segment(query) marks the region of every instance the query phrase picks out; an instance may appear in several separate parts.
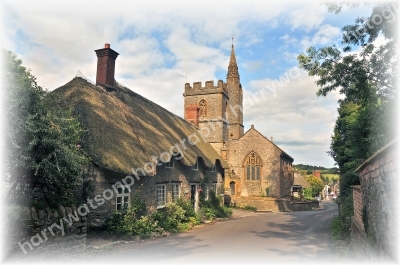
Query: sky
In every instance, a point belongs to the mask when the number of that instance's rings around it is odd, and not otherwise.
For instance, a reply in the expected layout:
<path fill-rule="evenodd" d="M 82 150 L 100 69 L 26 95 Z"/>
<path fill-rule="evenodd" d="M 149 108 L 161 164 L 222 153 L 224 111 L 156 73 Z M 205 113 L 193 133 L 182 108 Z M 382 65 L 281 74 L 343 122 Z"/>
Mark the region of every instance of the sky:
<path fill-rule="evenodd" d="M 343 26 L 353 23 L 356 17 L 370 15 L 371 9 L 367 6 L 361 6 L 355 9 L 344 8 L 340 14 L 329 13 L 326 7 L 317 1 L 225 1 L 221 2 L 209 1 L 152 1 L 74 1 L 30 1 L 1 1 L 2 11 L 2 47 L 15 53 L 37 78 L 38 84 L 51 91 L 73 79 L 79 71 L 87 79 L 95 81 L 97 57 L 94 50 L 103 48 L 107 42 L 117 53 L 115 80 L 177 115 L 183 117 L 183 95 L 185 83 L 202 82 L 221 79 L 225 81 L 233 36 L 233 40 L 243 91 L 245 132 L 253 124 L 255 128 L 294 158 L 294 163 L 330 167 L 334 167 L 334 161 L 327 153 L 337 114 L 339 94 L 334 92 L 324 97 L 317 97 L 316 78 L 299 69 L 296 57 L 311 46 L 320 47 L 339 43 Z M 266 86 L 270 87 L 264 98 L 258 92 Z"/>

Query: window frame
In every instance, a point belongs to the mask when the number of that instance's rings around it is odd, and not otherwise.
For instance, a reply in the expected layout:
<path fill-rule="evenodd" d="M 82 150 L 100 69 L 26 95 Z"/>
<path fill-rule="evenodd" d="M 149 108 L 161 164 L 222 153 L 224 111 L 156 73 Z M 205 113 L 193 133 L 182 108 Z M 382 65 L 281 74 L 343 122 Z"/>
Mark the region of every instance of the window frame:
<path fill-rule="evenodd" d="M 120 211 L 121 210 L 129 208 L 130 204 L 131 191 L 129 191 L 129 188 L 122 186 L 124 185 L 119 184 L 117 185 L 116 186 L 117 190 L 115 202 L 116 202 L 115 204 L 116 210 Z M 127 196 L 128 200 L 126 208 L 125 207 L 125 203 L 126 205 L 125 199 Z M 119 204 L 118 202 L 118 198 L 121 198 L 121 202 Z M 118 205 L 122 205 L 123 206 L 119 209 L 118 210 Z M 121 189 L 122 190 L 120 194 L 119 189 Z"/>
<path fill-rule="evenodd" d="M 193 170 L 197 171 L 198 169 L 198 159 L 197 157 L 196 162 L 192 167 L 192 171 Z"/>
<path fill-rule="evenodd" d="M 156 187 L 156 194 L 157 198 L 156 202 L 157 206 L 156 208 L 158 209 L 163 208 L 165 207 L 167 202 L 166 201 L 167 198 L 166 193 L 166 184 L 157 184 Z M 158 200 L 161 198 L 161 197 L 159 193 L 159 187 L 162 187 L 163 192 L 162 199 L 163 197 L 163 201 Z M 160 205 L 160 202 L 164 204 Z"/>
<path fill-rule="evenodd" d="M 179 198 L 180 198 L 181 194 L 181 184 L 179 183 L 171 183 L 171 198 L 173 203 L 176 203 Z M 175 190 L 175 194 L 174 192 L 174 187 L 177 187 L 177 195 Z"/>
<path fill-rule="evenodd" d="M 247 181 L 260 181 L 261 179 L 261 172 L 262 162 L 261 158 L 256 152 L 252 151 L 246 157 L 244 161 L 244 165 L 245 171 L 244 169 L 245 179 Z"/>
<path fill-rule="evenodd" d="M 166 163 L 166 168 L 174 168 L 174 159 L 175 158 L 171 157 L 170 161 Z"/>

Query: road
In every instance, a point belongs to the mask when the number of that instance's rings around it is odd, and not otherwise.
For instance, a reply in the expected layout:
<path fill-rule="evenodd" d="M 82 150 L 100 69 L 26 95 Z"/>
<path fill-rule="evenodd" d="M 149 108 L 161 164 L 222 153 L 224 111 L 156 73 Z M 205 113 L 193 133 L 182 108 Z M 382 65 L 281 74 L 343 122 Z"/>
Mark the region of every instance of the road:
<path fill-rule="evenodd" d="M 98 261 L 115 263 L 115 261 L 128 262 L 138 264 L 201 264 L 209 263 L 214 264 L 220 263 L 240 264 L 253 261 L 266 263 L 270 262 L 297 263 L 323 263 L 330 260 L 333 256 L 330 250 L 330 222 L 334 214 L 337 214 L 337 206 L 330 200 L 319 203 L 326 209 L 314 211 L 279 213 L 250 213 L 246 216 L 226 221 L 218 222 L 212 225 L 184 233 L 142 243 L 130 243 L 115 247 L 106 254 L 98 255 L 89 259 L 93 262 Z"/>

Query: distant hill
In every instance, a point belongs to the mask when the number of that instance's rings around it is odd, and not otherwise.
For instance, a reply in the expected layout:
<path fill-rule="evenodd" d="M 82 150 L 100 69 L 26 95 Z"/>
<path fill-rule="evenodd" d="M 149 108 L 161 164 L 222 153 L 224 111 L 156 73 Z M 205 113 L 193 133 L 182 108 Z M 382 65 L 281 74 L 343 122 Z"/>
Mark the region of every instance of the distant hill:
<path fill-rule="evenodd" d="M 293 168 L 299 170 L 311 171 L 315 170 L 319 170 L 322 172 L 320 173 L 331 174 L 338 174 L 339 170 L 338 167 L 327 168 L 325 167 L 320 166 L 316 166 L 300 164 L 294 165 L 293 164 Z"/>

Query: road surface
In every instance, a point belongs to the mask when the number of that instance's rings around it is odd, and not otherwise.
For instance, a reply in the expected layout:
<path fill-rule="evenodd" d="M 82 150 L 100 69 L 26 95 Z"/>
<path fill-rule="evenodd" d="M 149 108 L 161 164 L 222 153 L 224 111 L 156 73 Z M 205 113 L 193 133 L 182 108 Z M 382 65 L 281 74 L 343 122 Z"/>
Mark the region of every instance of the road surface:
<path fill-rule="evenodd" d="M 298 263 L 325 263 L 333 258 L 330 248 L 330 225 L 333 215 L 337 214 L 337 205 L 329 200 L 319 203 L 326 209 L 314 211 L 279 213 L 255 213 L 249 212 L 247 216 L 216 223 L 212 225 L 184 233 L 142 243 L 129 243 L 114 247 L 107 253 L 98 255 L 90 258 L 90 262 L 113 263 L 119 261 L 137 264 L 241 264 L 252 262 L 293 264 Z"/>

